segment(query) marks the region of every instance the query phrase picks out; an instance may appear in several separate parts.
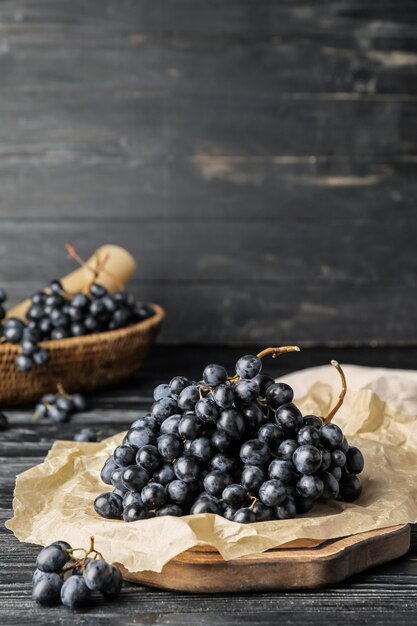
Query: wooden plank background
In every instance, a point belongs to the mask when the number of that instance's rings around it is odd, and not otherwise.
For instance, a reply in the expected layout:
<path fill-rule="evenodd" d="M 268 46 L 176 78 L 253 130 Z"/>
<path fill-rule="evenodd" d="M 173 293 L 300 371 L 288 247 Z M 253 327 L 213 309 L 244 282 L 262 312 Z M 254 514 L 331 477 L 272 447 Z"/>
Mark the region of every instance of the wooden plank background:
<path fill-rule="evenodd" d="M 88 0 L 7 0 L 0 2 L 0 277 L 13 302 L 73 267 L 63 247 L 70 240 L 85 257 L 99 244 L 112 241 L 128 247 L 138 259 L 139 271 L 132 288 L 138 297 L 160 302 L 169 314 L 160 342 L 238 344 L 297 341 L 305 345 L 406 345 L 415 342 L 416 313 L 417 69 L 417 8 L 414 0 L 227 0 Z"/>

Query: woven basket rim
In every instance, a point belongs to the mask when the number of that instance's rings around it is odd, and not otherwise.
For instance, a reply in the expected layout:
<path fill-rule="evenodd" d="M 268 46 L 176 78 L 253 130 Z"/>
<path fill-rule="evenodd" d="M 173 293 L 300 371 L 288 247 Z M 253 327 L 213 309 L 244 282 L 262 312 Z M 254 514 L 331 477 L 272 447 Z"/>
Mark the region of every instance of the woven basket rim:
<path fill-rule="evenodd" d="M 78 337 L 71 337 L 40 342 L 39 345 L 44 347 L 51 351 L 69 348 L 74 344 L 86 347 L 103 343 L 113 342 L 115 340 L 125 338 L 135 334 L 139 331 L 146 332 L 152 328 L 160 325 L 165 317 L 165 310 L 159 305 L 155 303 L 148 303 L 154 308 L 155 312 L 153 316 L 139 322 L 123 328 L 85 335 Z M 14 344 L 6 343 L 0 344 L 0 354 L 11 353 L 20 354 L 20 345 Z"/>

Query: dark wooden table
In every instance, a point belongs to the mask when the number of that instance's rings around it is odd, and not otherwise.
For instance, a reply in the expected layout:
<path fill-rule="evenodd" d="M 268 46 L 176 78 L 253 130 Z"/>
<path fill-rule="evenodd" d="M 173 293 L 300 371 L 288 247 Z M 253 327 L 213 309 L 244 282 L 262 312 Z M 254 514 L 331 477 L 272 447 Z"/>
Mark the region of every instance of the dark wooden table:
<path fill-rule="evenodd" d="M 355 576 L 346 583 L 318 591 L 303 591 L 287 593 L 225 595 L 201 595 L 167 592 L 126 584 L 120 597 L 113 602 L 98 600 L 93 607 L 73 613 L 63 607 L 41 608 L 31 601 L 31 576 L 39 547 L 20 543 L 1 523 L 0 532 L 0 626 L 22 626 L 28 619 L 33 626 L 42 624 L 112 624 L 217 625 L 259 624 L 360 625 L 386 625 L 415 624 L 417 619 L 417 536 L 414 530 L 412 547 L 408 555 L 395 561 Z M 205 364 L 214 360 L 232 368 L 236 359 L 248 349 L 189 348 L 183 349 L 156 347 L 143 369 L 132 382 L 125 386 L 95 394 L 91 398 L 93 408 L 89 413 L 76 415 L 70 423 L 58 426 L 47 423 L 31 423 L 31 406 L 7 410 L 11 423 L 10 430 L 0 434 L 0 514 L 2 523 L 12 515 L 12 496 L 15 475 L 42 461 L 54 439 L 72 439 L 75 432 L 85 425 L 95 426 L 104 437 L 124 429 L 149 406 L 153 386 L 179 373 L 195 377 Z M 417 362 L 415 349 L 335 349 L 307 350 L 274 362 L 273 373 L 280 375 L 286 371 L 326 363 L 333 357 L 343 362 L 394 367 L 415 368 Z"/>

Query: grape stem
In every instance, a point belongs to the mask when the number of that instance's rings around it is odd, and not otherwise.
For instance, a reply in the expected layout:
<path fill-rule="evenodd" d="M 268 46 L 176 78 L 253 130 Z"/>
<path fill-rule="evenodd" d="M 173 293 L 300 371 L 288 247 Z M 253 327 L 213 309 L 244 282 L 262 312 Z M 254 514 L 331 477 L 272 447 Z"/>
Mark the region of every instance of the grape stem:
<path fill-rule="evenodd" d="M 270 347 L 263 350 L 257 354 L 257 358 L 262 358 L 270 354 L 272 355 L 272 358 L 276 358 L 278 356 L 283 353 L 296 351 L 297 352 L 301 351 L 299 350 L 301 349 L 297 346 L 284 346 L 280 347 Z"/>
<path fill-rule="evenodd" d="M 104 560 L 103 555 L 95 549 L 94 544 L 94 537 L 91 535 L 89 549 L 87 550 L 83 548 L 71 548 L 67 550 L 67 552 L 71 558 L 75 558 L 73 552 L 80 551 L 84 552 L 84 556 L 76 559 L 74 563 L 70 567 L 63 569 L 62 574 L 79 566 L 81 566 L 83 573 L 85 569 L 87 559 L 90 555 L 93 560 L 99 559 Z"/>
<path fill-rule="evenodd" d="M 249 505 L 249 510 L 253 510 L 254 507 L 257 501 L 257 498 L 255 496 L 251 496 L 250 494 L 249 498 L 250 497 L 252 501 L 250 507 Z"/>
<path fill-rule="evenodd" d="M 323 418 L 324 423 L 330 423 L 332 419 L 342 405 L 347 391 L 347 384 L 345 375 L 340 365 L 336 360 L 332 360 L 331 365 L 336 368 L 339 373 L 342 385 L 342 389 L 339 395 L 338 401 L 333 408 L 326 417 Z"/>

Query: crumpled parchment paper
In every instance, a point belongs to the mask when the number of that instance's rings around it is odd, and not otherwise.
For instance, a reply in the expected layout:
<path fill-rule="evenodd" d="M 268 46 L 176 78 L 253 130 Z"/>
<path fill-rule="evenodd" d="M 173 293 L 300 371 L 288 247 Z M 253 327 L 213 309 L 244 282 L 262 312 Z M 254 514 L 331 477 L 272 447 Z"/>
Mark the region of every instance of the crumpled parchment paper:
<path fill-rule="evenodd" d="M 74 546 L 87 546 L 90 536 L 94 536 L 96 545 L 109 561 L 121 563 L 131 572 L 147 570 L 159 572 L 170 559 L 193 546 L 210 544 L 227 560 L 262 551 L 298 540 L 319 541 L 417 520 L 417 372 L 344 366 L 349 388 L 344 404 L 333 421 L 341 426 L 350 442 L 361 449 L 365 458 L 365 469 L 361 475 L 363 490 L 360 500 L 351 504 L 336 501 L 317 505 L 311 512 L 296 519 L 241 525 L 218 516 L 205 514 L 180 518 L 163 517 L 129 523 L 117 520 L 106 520 L 98 516 L 93 509 L 93 501 L 98 494 L 111 489 L 100 481 L 99 472 L 105 460 L 122 440 L 124 433 L 120 433 L 99 443 L 55 442 L 44 462 L 17 476 L 14 501 L 14 517 L 5 524 L 19 540 L 44 545 L 59 539 L 67 540 Z M 284 378 L 296 390 L 297 404 L 304 413 L 325 414 L 336 400 L 340 390 L 338 375 L 330 365 L 294 373 Z"/>

